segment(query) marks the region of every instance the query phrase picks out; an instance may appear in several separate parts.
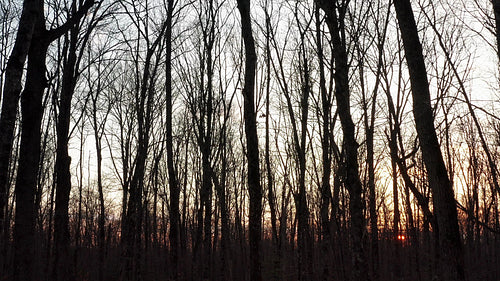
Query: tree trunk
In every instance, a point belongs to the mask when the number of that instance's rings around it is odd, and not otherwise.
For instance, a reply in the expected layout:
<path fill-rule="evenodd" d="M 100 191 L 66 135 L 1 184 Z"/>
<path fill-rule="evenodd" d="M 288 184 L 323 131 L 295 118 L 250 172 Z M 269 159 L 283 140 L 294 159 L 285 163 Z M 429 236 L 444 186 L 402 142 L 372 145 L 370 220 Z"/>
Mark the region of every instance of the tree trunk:
<path fill-rule="evenodd" d="M 23 3 L 23 9 L 21 15 L 14 45 L 5 70 L 5 81 L 3 86 L 2 99 L 2 106 L 0 116 L 0 126 L 1 130 L 0 137 L 0 241 L 4 241 L 3 236 L 3 232 L 6 228 L 5 221 L 8 199 L 9 181 L 9 170 L 11 158 L 11 153 L 13 145 L 15 123 L 17 116 L 18 103 L 22 87 L 21 81 L 25 63 L 29 50 L 34 30 L 35 23 L 39 13 L 39 0 L 25 0 Z"/>
<path fill-rule="evenodd" d="M 266 180 L 267 188 L 267 192 L 271 218 L 271 228 L 272 234 L 273 254 L 272 261 L 273 270 L 272 275 L 277 278 L 281 278 L 281 261 L 279 253 L 277 220 L 276 203 L 276 197 L 274 189 L 274 181 L 271 164 L 270 145 L 270 111 L 271 75 L 271 49 L 270 44 L 272 33 L 271 28 L 271 21 L 268 9 L 268 2 L 267 0 L 265 5 L 266 29 L 266 39 L 265 48 L 266 56 L 265 60 L 266 70 L 266 82 L 265 125 L 265 161 L 267 182 Z"/>
<path fill-rule="evenodd" d="M 141 258 L 143 237 L 142 232 L 144 208 L 143 200 L 144 186 L 144 180 L 146 169 L 146 164 L 150 143 L 150 134 L 152 127 L 152 118 L 154 112 L 155 94 L 155 77 L 157 74 L 159 60 L 154 60 L 154 55 L 158 51 L 160 43 L 164 38 L 168 22 L 166 20 L 161 27 L 156 38 L 152 41 L 148 41 L 144 62 L 141 68 L 141 74 L 136 73 L 135 90 L 135 117 L 137 120 L 137 149 L 132 178 L 130 182 L 127 209 L 123 226 L 124 232 L 122 238 L 124 255 L 122 266 L 122 276 L 123 280 L 135 280 L 142 279 L 142 263 Z M 138 65 L 139 54 L 137 54 L 136 61 Z"/>
<path fill-rule="evenodd" d="M 35 219 L 34 200 L 34 192 L 36 188 L 40 156 L 41 128 L 41 122 L 43 111 L 42 102 L 42 98 L 47 82 L 45 75 L 46 68 L 45 60 L 48 44 L 43 36 L 45 27 L 43 17 L 37 17 L 37 22 L 29 52 L 29 59 L 25 89 L 22 94 L 21 101 L 21 139 L 18 171 L 15 188 L 16 204 L 14 235 L 14 281 L 29 281 L 34 280 L 35 275 L 34 260 L 34 249 L 35 245 L 34 224 Z M 38 6 L 41 12 L 43 4 L 39 3 Z"/>
<path fill-rule="evenodd" d="M 390 113 L 389 118 L 390 135 L 389 138 L 389 146 L 391 159 L 392 177 L 392 184 L 394 212 L 393 219 L 393 230 L 392 234 L 391 241 L 395 241 L 394 246 L 394 258 L 391 260 L 393 261 L 392 274 L 395 280 L 401 280 L 401 266 L 400 262 L 401 254 L 401 246 L 399 242 L 395 239 L 400 233 L 399 227 L 400 221 L 399 196 L 398 188 L 397 157 L 398 154 L 396 129 L 394 129 L 393 119 L 393 115 Z M 388 102 L 392 104 L 392 99 Z"/>
<path fill-rule="evenodd" d="M 371 257 L 371 280 L 375 281 L 379 280 L 379 249 L 377 204 L 375 178 L 374 149 L 374 139 L 376 104 L 378 92 L 378 86 L 380 82 L 380 69 L 383 63 L 382 59 L 381 48 L 379 50 L 379 58 L 377 66 L 376 80 L 372 96 L 369 98 L 372 104 L 370 110 L 368 104 L 369 102 L 366 93 L 365 85 L 364 60 L 364 55 L 358 47 L 359 65 L 359 76 L 362 95 L 363 118 L 366 138 L 366 166 L 368 179 L 366 184 L 368 188 L 369 209 L 370 223 L 370 235 Z"/>
<path fill-rule="evenodd" d="M 429 85 L 421 46 L 410 0 L 396 0 L 394 2 L 406 56 L 410 77 L 413 100 L 413 112 L 416 124 L 416 128 L 422 151 L 423 158 L 428 174 L 429 185 L 433 193 L 434 208 L 439 230 L 439 240 L 441 259 L 440 270 L 443 280 L 465 280 L 463 252 L 461 243 L 453 188 L 449 179 L 440 148 L 434 125 L 434 121 L 430 97 Z"/>
<path fill-rule="evenodd" d="M 494 17 L 495 23 L 495 32 L 497 47 L 498 64 L 500 68 L 500 0 L 491 0 L 491 2 L 493 6 Z"/>
<path fill-rule="evenodd" d="M 260 183 L 259 154 L 258 140 L 256 124 L 256 115 L 254 101 L 254 88 L 256 68 L 256 60 L 257 60 L 252 32 L 250 12 L 250 0 L 237 0 L 237 4 L 241 17 L 242 33 L 245 49 L 245 73 L 244 86 L 242 91 L 244 99 L 244 113 L 245 129 L 247 149 L 246 153 L 248 162 L 248 187 L 250 200 L 249 213 L 249 234 L 250 256 L 250 279 L 253 281 L 258 281 L 262 280 L 260 254 L 261 232 L 262 204 L 262 192 Z"/>
<path fill-rule="evenodd" d="M 69 129 L 71 118 L 71 102 L 76 82 L 76 77 L 75 68 L 77 65 L 77 44 L 79 29 L 76 24 L 71 30 L 68 52 L 68 58 L 64 65 L 59 106 L 59 112 L 56 125 L 57 135 L 56 164 L 55 162 L 56 176 L 55 225 L 54 231 L 55 253 L 55 261 L 54 268 L 55 280 L 70 280 L 73 278 L 71 270 L 73 267 L 68 263 L 72 260 L 69 255 L 69 244 L 70 240 L 69 225 L 69 217 L 68 212 L 71 187 L 71 176 L 70 169 L 71 159 L 68 153 Z"/>
<path fill-rule="evenodd" d="M 352 120 L 350 109 L 350 99 L 348 59 L 345 40 L 342 35 L 344 31 L 344 18 L 347 7 L 341 5 L 338 7 L 332 2 L 324 0 L 316 0 L 317 5 L 326 13 L 326 22 L 329 28 L 333 46 L 333 55 L 335 62 L 335 95 L 337 102 L 337 109 L 340 119 L 344 138 L 343 143 L 343 149 L 345 153 L 346 186 L 349 192 L 350 196 L 351 233 L 352 247 L 352 280 L 368 280 L 366 260 L 362 239 L 365 229 L 364 206 L 362 198 L 362 186 L 359 174 L 358 165 L 358 144 L 355 137 L 355 126 Z"/>
<path fill-rule="evenodd" d="M 105 206 L 103 189 L 102 176 L 102 136 L 103 132 L 100 130 L 104 130 L 104 124 L 100 124 L 99 124 L 97 120 L 98 110 L 97 102 L 98 96 L 101 91 L 101 82 L 99 80 L 95 94 L 92 98 L 92 125 L 94 132 L 95 147 L 96 151 L 97 177 L 98 197 L 99 201 L 98 233 L 98 245 L 99 249 L 98 258 L 98 275 L 99 281 L 104 280 L 104 255 L 105 233 Z M 105 120 L 101 121 L 104 123 Z"/>
<path fill-rule="evenodd" d="M 299 182 L 298 205 L 297 211 L 298 213 L 298 220 L 299 266 L 299 280 L 310 280 L 312 277 L 312 246 L 313 242 L 311 236 L 309 224 L 309 211 L 306 194 L 306 145 L 307 122 L 308 116 L 308 100 L 310 91 L 308 62 L 305 56 L 305 50 L 302 50 L 303 54 L 303 81 L 301 101 L 301 137 L 299 145 L 300 149 L 297 153 L 299 157 Z"/>
<path fill-rule="evenodd" d="M 172 52 L 172 30 L 173 0 L 168 0 L 167 5 L 167 19 L 165 35 L 165 52 L 166 56 L 165 65 L 166 76 L 165 80 L 166 108 L 166 125 L 165 123 L 167 160 L 168 180 L 170 196 L 170 207 L 169 211 L 170 223 L 169 237 L 170 243 L 170 252 L 171 262 L 173 266 L 173 271 L 171 276 L 173 280 L 177 280 L 179 273 L 179 266 L 180 212 L 179 208 L 180 190 L 174 163 L 172 127 L 172 64 L 171 60 Z"/>
<path fill-rule="evenodd" d="M 203 229 L 203 240 L 201 249 L 203 269 L 202 268 L 203 278 L 210 278 L 212 269 L 211 262 L 212 258 L 211 255 L 212 223 L 211 225 L 212 219 L 212 179 L 210 158 L 211 152 L 210 144 L 207 140 L 211 139 L 208 135 L 209 132 L 207 131 L 202 145 L 200 148 L 202 152 L 202 184 L 200 193 L 200 197 L 199 224 L 199 234 L 200 236 Z M 206 102 L 211 103 L 211 100 Z M 209 126 L 207 123 L 207 129 Z"/>
<path fill-rule="evenodd" d="M 322 137 L 321 141 L 322 153 L 322 165 L 323 171 L 320 194 L 321 194 L 321 202 L 320 213 L 322 242 L 323 254 L 328 254 L 329 245 L 331 233 L 330 228 L 329 208 L 331 203 L 332 198 L 330 182 L 332 161 L 330 142 L 331 103 L 331 93 L 327 92 L 324 68 L 324 59 L 320 25 L 319 8 L 318 6 L 315 11 L 316 23 L 316 40 L 319 64 L 320 84 L 322 112 Z M 323 279 L 326 280 L 329 275 L 329 265 L 325 263 L 323 269 Z"/>
<path fill-rule="evenodd" d="M 72 18 L 68 19 L 66 23 L 59 28 L 49 31 L 45 30 L 45 20 L 39 22 L 41 33 L 40 38 L 44 39 L 47 46 L 69 30 L 71 30 L 69 42 L 68 57 L 64 65 L 59 110 L 56 127 L 57 137 L 55 170 L 56 168 L 56 194 L 54 219 L 54 233 L 55 259 L 53 275 L 55 280 L 70 280 L 74 279 L 74 274 L 69 251 L 70 236 L 69 223 L 69 203 L 71 187 L 71 176 L 70 169 L 71 159 L 68 153 L 69 129 L 71 118 L 71 102 L 76 84 L 78 63 L 77 50 L 80 19 L 94 3 L 87 1 L 84 5 L 78 6 L 80 9 L 77 14 L 77 3 L 73 0 L 71 8 L 71 14 Z M 44 75 L 46 66 L 38 72 L 40 76 Z M 41 54 L 45 63 L 47 49 L 45 47 L 45 53 Z"/>

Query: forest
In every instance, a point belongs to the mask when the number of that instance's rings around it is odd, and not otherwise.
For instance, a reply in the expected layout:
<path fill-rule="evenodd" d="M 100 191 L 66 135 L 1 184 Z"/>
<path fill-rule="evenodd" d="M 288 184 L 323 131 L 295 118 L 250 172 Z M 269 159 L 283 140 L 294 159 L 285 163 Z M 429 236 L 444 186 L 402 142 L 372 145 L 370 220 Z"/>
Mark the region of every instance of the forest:
<path fill-rule="evenodd" d="M 500 76 L 500 0 L 46 0 L 0 0 L 0 281 L 71 281 L 228 280 L 475 281 L 500 280 Z"/>

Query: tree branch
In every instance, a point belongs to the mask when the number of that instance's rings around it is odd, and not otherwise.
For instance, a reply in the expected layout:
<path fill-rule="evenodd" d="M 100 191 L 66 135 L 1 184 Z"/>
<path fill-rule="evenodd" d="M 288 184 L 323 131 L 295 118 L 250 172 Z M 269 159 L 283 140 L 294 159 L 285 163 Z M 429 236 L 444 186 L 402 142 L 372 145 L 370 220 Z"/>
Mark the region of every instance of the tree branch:
<path fill-rule="evenodd" d="M 84 16 L 88 11 L 95 3 L 95 0 L 86 0 L 84 4 L 82 5 L 78 11 L 74 12 L 72 16 L 68 18 L 66 22 L 58 27 L 48 30 L 47 33 L 48 42 L 51 42 L 55 40 L 61 36 L 65 33 Z"/>

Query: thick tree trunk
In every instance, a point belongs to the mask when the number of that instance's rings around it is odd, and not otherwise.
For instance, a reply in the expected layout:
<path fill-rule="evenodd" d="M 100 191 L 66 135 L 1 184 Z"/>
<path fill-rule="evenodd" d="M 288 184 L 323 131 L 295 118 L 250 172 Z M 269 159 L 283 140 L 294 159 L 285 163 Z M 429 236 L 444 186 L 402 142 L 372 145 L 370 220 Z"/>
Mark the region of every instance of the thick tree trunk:
<path fill-rule="evenodd" d="M 25 89 L 22 94 L 21 99 L 21 139 L 18 171 L 15 188 L 16 204 L 16 209 L 14 233 L 14 281 L 30 281 L 35 279 L 34 256 L 35 239 L 34 230 L 35 215 L 34 202 L 34 194 L 37 184 L 37 178 L 39 166 L 40 154 L 41 130 L 41 121 L 43 112 L 42 99 L 47 82 L 45 75 L 46 68 L 45 61 L 45 56 L 47 51 L 48 45 L 43 36 L 45 28 L 43 17 L 38 17 L 37 22 L 33 36 L 33 42 L 30 47 L 29 54 L 29 59 Z M 41 12 L 42 3 L 37 4 Z"/>
<path fill-rule="evenodd" d="M 30 76 L 26 78 L 26 93 L 31 93 L 38 98 L 38 94 L 42 95 L 47 83 L 38 80 L 45 80 L 45 64 L 45 57 L 49 43 L 57 38 L 67 31 L 69 27 L 73 25 L 75 21 L 83 16 L 93 4 L 92 0 L 86 1 L 81 10 L 72 17 L 63 25 L 48 32 L 45 29 L 45 19 L 43 15 L 43 1 L 35 0 L 26 0 L 23 5 L 23 9 L 19 24 L 19 27 L 15 43 L 5 73 L 5 81 L 2 100 L 2 109 L 0 117 L 0 128 L 2 128 L 0 135 L 0 235 L 4 227 L 4 212 L 7 201 L 8 180 L 10 159 L 12 147 L 15 122 L 17 115 L 17 109 L 21 87 L 21 80 L 24 66 L 28 52 L 32 52 L 30 59 L 34 61 L 32 64 L 32 78 L 38 81 L 29 83 L 36 83 L 39 88 L 28 89 Z M 37 50 L 32 50 L 31 42 L 35 32 L 38 32 L 38 45 Z M 25 138 L 33 136 L 37 134 L 37 130 L 25 135 Z M 33 118 L 37 119 L 38 112 L 33 112 Z M 30 126 L 38 126 L 35 119 L 35 123 L 27 125 Z M 41 146 L 39 141 L 36 146 Z M 38 108 L 38 104 L 32 106 L 34 106 Z M 35 58 L 33 56 L 42 56 Z M 29 208 L 33 209 L 34 205 Z M 37 29 L 36 25 L 40 25 Z"/>
<path fill-rule="evenodd" d="M 42 96 L 47 85 L 46 74 L 46 65 L 45 61 L 49 44 L 63 34 L 93 5 L 93 1 L 87 1 L 80 11 L 74 14 L 64 25 L 49 31 L 45 30 L 45 18 L 41 12 L 37 18 L 33 35 L 33 41 L 30 47 L 28 67 L 25 89 L 21 98 L 21 112 L 22 116 L 20 157 L 16 185 L 16 214 L 14 236 L 15 257 L 14 280 L 31 280 L 33 276 L 34 221 L 35 217 L 34 192 L 36 188 L 39 168 L 41 132 L 41 124 L 43 112 Z M 66 253 L 69 242 L 68 213 L 69 190 L 60 190 L 58 196 L 61 200 L 56 200 L 55 235 L 56 252 L 60 249 Z M 69 157 L 66 152 L 57 164 L 60 168 L 69 166 Z M 70 273 L 70 268 L 66 262 L 69 258 L 65 258 L 64 268 L 60 269 L 63 273 L 62 279 L 67 280 Z M 63 187 L 68 189 L 70 176 L 63 171 L 62 177 L 56 180 L 64 182 Z M 38 10 L 43 11 L 44 2 L 38 4 Z"/>
<path fill-rule="evenodd" d="M 34 30 L 35 23 L 38 16 L 39 0 L 25 0 L 23 3 L 23 8 L 16 36 L 15 43 L 9 58 L 5 72 L 5 81 L 3 86 L 2 99 L 2 105 L 0 117 L 0 126 L 1 130 L 0 137 L 0 241 L 3 241 L 3 232 L 5 228 L 5 222 L 8 197 L 9 181 L 9 170 L 11 158 L 11 153 L 13 144 L 14 130 L 16 119 L 19 99 L 22 87 L 21 82 L 24 67 L 30 46 Z"/>
<path fill-rule="evenodd" d="M 434 125 L 434 121 L 430 97 L 429 85 L 421 46 L 411 4 L 409 0 L 396 0 L 394 2 L 406 56 L 410 77 L 413 100 L 413 111 L 417 132 L 421 146 L 423 159 L 428 173 L 429 185 L 433 194 L 434 208 L 439 230 L 439 239 L 441 259 L 440 270 L 443 280 L 465 280 L 463 253 L 459 230 L 456 206 L 453 188 L 449 179 L 440 148 Z"/>
<path fill-rule="evenodd" d="M 244 113 L 245 129 L 247 149 L 246 153 L 248 162 L 248 187 L 250 200 L 249 213 L 249 234 L 250 256 L 250 279 L 253 281 L 258 281 L 262 280 L 260 255 L 261 233 L 262 203 L 262 192 L 260 183 L 259 154 L 258 140 L 256 124 L 256 115 L 254 101 L 254 88 L 256 68 L 256 60 L 257 60 L 251 24 L 250 9 L 250 0 L 237 0 L 238 8 L 241 16 L 242 36 L 245 48 L 245 73 L 244 86 L 242 91 L 244 99 Z"/>

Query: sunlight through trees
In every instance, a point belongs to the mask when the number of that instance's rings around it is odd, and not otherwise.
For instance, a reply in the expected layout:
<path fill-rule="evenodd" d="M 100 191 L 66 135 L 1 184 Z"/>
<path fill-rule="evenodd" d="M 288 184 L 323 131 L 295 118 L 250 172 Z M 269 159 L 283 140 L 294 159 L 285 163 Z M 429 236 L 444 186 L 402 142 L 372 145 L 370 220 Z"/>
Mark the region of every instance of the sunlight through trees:
<path fill-rule="evenodd" d="M 306 0 L 151 0 L 147 1 L 81 0 L 2 0 L 0 10 L 0 280 L 386 280 L 498 280 L 500 276 L 500 172 L 500 1 L 364 0 Z"/>

